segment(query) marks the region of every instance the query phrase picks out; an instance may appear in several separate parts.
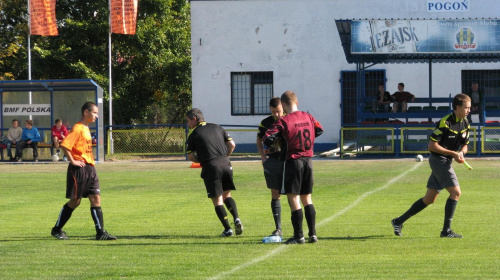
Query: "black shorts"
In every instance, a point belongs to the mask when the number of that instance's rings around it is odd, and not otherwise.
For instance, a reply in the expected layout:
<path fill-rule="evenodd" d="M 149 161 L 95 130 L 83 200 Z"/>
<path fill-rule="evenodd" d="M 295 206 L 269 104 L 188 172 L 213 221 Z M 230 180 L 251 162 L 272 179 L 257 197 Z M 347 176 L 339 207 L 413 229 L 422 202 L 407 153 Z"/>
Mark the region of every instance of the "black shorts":
<path fill-rule="evenodd" d="M 302 157 L 304 158 L 286 160 L 284 170 L 284 185 L 285 193 L 290 193 L 299 195 L 308 194 L 312 194 L 313 186 L 314 182 L 313 175 L 313 168 L 312 161 L 310 157 Z"/>
<path fill-rule="evenodd" d="M 207 195 L 210 198 L 217 197 L 222 195 L 224 191 L 235 190 L 235 186 L 233 180 L 233 173 L 231 164 L 228 157 L 220 157 L 209 161 L 202 164 L 202 169 L 201 176 L 203 179 L 206 187 Z"/>
<path fill-rule="evenodd" d="M 283 174 L 284 162 L 279 159 L 280 158 L 274 157 L 268 157 L 263 164 L 264 174 L 267 186 L 270 189 L 281 191 L 283 184 Z"/>
<path fill-rule="evenodd" d="M 94 166 L 88 164 L 83 167 L 74 166 L 69 164 L 67 171 L 67 181 L 66 198 L 71 199 L 78 199 L 84 197 L 85 199 L 89 195 L 99 195 L 100 191 L 99 180 Z"/>

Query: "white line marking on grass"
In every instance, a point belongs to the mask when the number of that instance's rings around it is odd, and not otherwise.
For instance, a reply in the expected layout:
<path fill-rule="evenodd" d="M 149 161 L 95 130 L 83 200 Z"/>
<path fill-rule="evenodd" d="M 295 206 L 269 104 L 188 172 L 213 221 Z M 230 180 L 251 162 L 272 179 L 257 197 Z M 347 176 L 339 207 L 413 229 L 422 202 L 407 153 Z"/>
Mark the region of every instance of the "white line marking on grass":
<path fill-rule="evenodd" d="M 361 196 L 348 206 L 317 224 L 317 227 L 323 226 L 329 222 L 342 215 L 359 204 L 363 199 L 372 194 L 385 189 L 419 167 L 423 163 L 422 162 L 415 164 L 415 166 L 389 181 L 383 186 L 371 191 L 369 191 L 361 195 Z M 265 255 L 235 267 L 232 269 L 221 273 L 208 279 L 212 280 L 216 280 L 232 274 L 238 271 L 254 264 L 265 260 L 272 256 L 282 252 L 290 245 L 280 245 L 275 249 L 271 250 L 270 252 Z"/>
<path fill-rule="evenodd" d="M 232 269 L 228 271 L 223 272 L 218 275 L 208 279 L 215 280 L 230 275 L 238 271 L 254 264 L 262 261 L 285 250 L 287 247 L 287 245 L 278 245 L 280 246 L 271 251 L 267 254 L 258 258 L 252 260 L 248 262 L 241 265 L 237 266 Z"/>
<path fill-rule="evenodd" d="M 348 206 L 331 216 L 325 219 L 316 225 L 319 227 L 346 213 L 348 211 L 356 206 L 365 198 L 370 195 L 374 193 L 385 189 L 408 174 L 409 173 L 413 171 L 423 163 L 421 162 L 419 163 L 418 163 L 412 168 L 406 171 L 398 176 L 394 178 L 389 181 L 384 185 L 383 186 L 371 191 L 369 191 L 361 195 L 361 196 Z"/>

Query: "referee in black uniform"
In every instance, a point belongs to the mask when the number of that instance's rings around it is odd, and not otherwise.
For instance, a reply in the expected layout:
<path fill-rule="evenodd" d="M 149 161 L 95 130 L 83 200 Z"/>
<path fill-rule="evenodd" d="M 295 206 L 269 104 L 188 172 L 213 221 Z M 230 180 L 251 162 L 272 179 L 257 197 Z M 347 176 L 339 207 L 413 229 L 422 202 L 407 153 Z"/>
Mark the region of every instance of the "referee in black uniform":
<path fill-rule="evenodd" d="M 418 200 L 401 216 L 396 218 L 391 221 L 396 236 L 402 236 L 401 230 L 404 222 L 421 211 L 430 204 L 434 203 L 442 189 L 446 189 L 449 193 L 449 197 L 446 202 L 444 224 L 440 236 L 451 238 L 462 238 L 462 236 L 452 231 L 451 224 L 454 214 L 461 192 L 457 177 L 451 165 L 453 160 L 460 163 L 464 163 L 464 157 L 468 150 L 469 136 L 469 132 L 470 126 L 466 116 L 470 113 L 471 103 L 471 98 L 464 94 L 457 94 L 452 101 L 453 112 L 440 120 L 430 138 L 428 149 L 430 152 L 429 162 L 432 172 L 427 183 L 427 191 L 424 197 Z"/>
<path fill-rule="evenodd" d="M 241 235 L 243 231 L 243 225 L 239 218 L 236 204 L 234 200 L 231 196 L 231 190 L 235 190 L 235 186 L 233 180 L 232 166 L 228 157 L 233 151 L 235 147 L 235 143 L 229 135 L 223 128 L 216 124 L 205 122 L 203 114 L 200 109 L 194 108 L 186 113 L 188 127 L 191 129 L 187 139 L 187 156 L 189 160 L 196 163 L 200 163 L 202 167 L 201 177 L 203 178 L 206 188 L 208 197 L 211 198 L 215 207 L 215 211 L 219 219 L 224 226 L 224 230 L 221 236 L 226 237 L 234 235 L 227 218 L 227 213 L 224 207 L 224 203 L 232 215 L 234 220 L 235 230 L 236 235 Z"/>

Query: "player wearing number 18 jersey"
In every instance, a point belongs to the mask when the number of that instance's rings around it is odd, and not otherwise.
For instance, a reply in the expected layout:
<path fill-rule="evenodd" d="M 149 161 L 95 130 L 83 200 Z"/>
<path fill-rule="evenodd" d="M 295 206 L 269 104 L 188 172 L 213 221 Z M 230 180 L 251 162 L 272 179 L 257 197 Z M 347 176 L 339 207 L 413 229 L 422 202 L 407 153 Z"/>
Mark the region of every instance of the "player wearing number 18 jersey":
<path fill-rule="evenodd" d="M 287 91 L 281 97 L 282 104 L 287 115 L 276 121 L 273 126 L 266 133 L 263 139 L 266 145 L 270 145 L 275 141 L 281 141 L 282 156 L 285 161 L 283 189 L 287 196 L 291 211 L 291 217 L 295 235 L 284 243 L 289 244 L 300 244 L 305 243 L 302 227 L 303 217 L 305 215 L 309 230 L 308 234 L 310 243 L 317 242 L 315 226 L 315 220 L 316 212 L 311 197 L 313 186 L 313 171 L 312 160 L 315 138 L 323 133 L 323 127 L 313 116 L 308 113 L 298 110 L 298 101 L 295 93 L 291 91 Z M 304 214 L 301 207 L 301 201 L 304 208 Z"/>

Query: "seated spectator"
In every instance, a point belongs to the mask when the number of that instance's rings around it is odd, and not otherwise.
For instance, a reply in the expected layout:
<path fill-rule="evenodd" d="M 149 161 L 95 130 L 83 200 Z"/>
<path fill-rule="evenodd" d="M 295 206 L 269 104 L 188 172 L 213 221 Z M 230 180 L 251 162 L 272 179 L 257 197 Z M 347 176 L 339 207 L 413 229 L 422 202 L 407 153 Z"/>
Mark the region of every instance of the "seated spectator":
<path fill-rule="evenodd" d="M 7 140 L 5 144 L 6 145 L 7 153 L 8 156 L 10 161 L 15 161 L 15 157 L 12 156 L 12 152 L 11 149 L 13 144 L 16 144 L 16 150 L 18 146 L 19 147 L 21 141 L 22 133 L 23 129 L 17 124 L 19 124 L 17 119 L 13 119 L 15 120 L 12 120 L 12 126 L 8 131 Z"/>
<path fill-rule="evenodd" d="M 21 163 L 22 159 L 22 153 L 25 147 L 29 146 L 33 149 L 33 153 L 34 161 L 38 163 L 38 152 L 37 148 L 38 144 L 41 140 L 40 134 L 37 128 L 33 127 L 33 120 L 25 120 L 25 127 L 22 132 L 21 142 L 18 144 L 16 144 L 16 160 Z"/>
<path fill-rule="evenodd" d="M 407 110 L 407 103 L 416 101 L 415 100 L 415 96 L 412 94 L 406 91 L 404 91 L 404 83 L 399 83 L 398 86 L 398 91 L 393 94 L 392 98 L 394 102 L 392 112 L 394 113 L 399 112 L 403 112 L 404 114 Z"/>
<path fill-rule="evenodd" d="M 484 123 L 484 109 L 485 107 L 483 103 L 483 99 L 484 93 L 482 89 L 479 89 L 478 83 L 477 82 L 473 82 L 470 90 L 465 93 L 471 98 L 471 106 L 470 113 L 466 116 L 470 123 L 472 123 L 472 114 L 478 114 L 479 116 L 479 121 L 480 123 Z"/>
<path fill-rule="evenodd" d="M 51 135 L 53 143 L 53 145 L 56 149 L 56 152 L 59 157 L 60 155 L 60 144 L 68 134 L 68 132 L 67 128 L 63 125 L 61 120 L 60 119 L 56 119 L 55 121 L 55 125 L 51 127 Z"/>
<path fill-rule="evenodd" d="M 391 108 L 390 107 L 390 103 L 392 102 L 392 98 L 389 92 L 385 91 L 384 84 L 379 84 L 377 93 L 377 97 L 376 100 L 373 100 L 372 105 L 372 112 L 383 112 L 385 113 L 390 112 Z"/>

